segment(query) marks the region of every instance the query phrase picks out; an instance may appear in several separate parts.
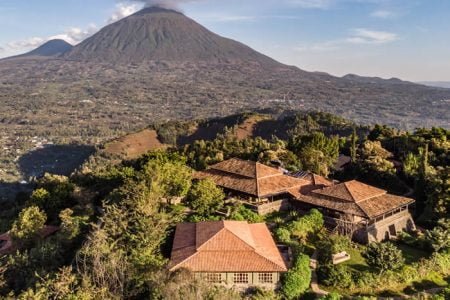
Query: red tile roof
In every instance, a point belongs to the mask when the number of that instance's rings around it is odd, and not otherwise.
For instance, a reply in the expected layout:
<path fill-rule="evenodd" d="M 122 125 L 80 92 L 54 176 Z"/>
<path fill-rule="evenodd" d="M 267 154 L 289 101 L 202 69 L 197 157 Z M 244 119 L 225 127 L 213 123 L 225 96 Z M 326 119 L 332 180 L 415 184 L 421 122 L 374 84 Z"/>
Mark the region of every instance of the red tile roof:
<path fill-rule="evenodd" d="M 400 207 L 413 203 L 414 199 L 389 194 L 384 190 L 373 187 L 357 181 L 351 181 L 312 191 L 306 195 L 296 193 L 297 200 L 306 203 L 331 209 L 342 212 L 356 215 L 371 219 Z"/>
<path fill-rule="evenodd" d="M 212 166 L 206 170 L 194 173 L 194 177 L 198 179 L 203 179 L 208 178 L 212 180 L 219 186 L 261 198 L 272 196 L 284 193 L 293 188 L 298 188 L 310 184 L 308 180 L 301 179 L 286 175 L 280 170 L 262 164 L 257 162 L 249 161 L 234 158 L 229 160 L 221 162 Z"/>
<path fill-rule="evenodd" d="M 335 185 L 331 187 L 313 191 L 313 193 L 338 199 L 353 202 L 359 202 L 387 194 L 387 191 L 379 189 L 375 187 L 364 184 L 355 180 L 350 181 Z"/>
<path fill-rule="evenodd" d="M 286 265 L 267 227 L 264 223 L 254 224 L 250 224 L 240 221 L 214 221 L 212 222 L 188 223 L 182 223 L 177 226 L 172 250 L 171 260 L 169 266 L 171 270 L 182 268 L 187 268 L 195 272 L 283 272 L 287 271 Z"/>

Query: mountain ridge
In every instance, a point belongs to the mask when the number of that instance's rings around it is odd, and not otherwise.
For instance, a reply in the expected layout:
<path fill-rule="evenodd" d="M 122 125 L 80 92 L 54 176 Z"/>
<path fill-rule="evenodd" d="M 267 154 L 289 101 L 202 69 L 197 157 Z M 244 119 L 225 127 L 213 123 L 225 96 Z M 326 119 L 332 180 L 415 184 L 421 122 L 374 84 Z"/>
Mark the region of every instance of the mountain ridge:
<path fill-rule="evenodd" d="M 55 118 L 61 125 L 68 126 L 73 134 L 86 135 L 77 131 L 78 126 L 93 135 L 107 134 L 108 130 L 129 130 L 143 124 L 161 120 L 218 117 L 244 111 L 271 108 L 281 108 L 289 110 L 309 110 L 330 112 L 363 124 L 385 123 L 390 126 L 412 129 L 419 126 L 449 126 L 448 122 L 450 91 L 411 83 L 397 79 L 385 79 L 352 75 L 337 77 L 321 72 L 308 72 L 296 67 L 282 64 L 240 43 L 217 35 L 179 12 L 163 9 L 145 9 L 105 27 L 96 34 L 62 55 L 36 58 L 3 60 L 0 64 L 0 80 L 3 84 L 0 99 L 4 105 L 7 117 L 4 124 L 30 124 L 30 131 L 36 131 L 37 125 L 52 126 Z M 83 127 L 88 120 L 105 129 L 99 130 L 87 129 Z M 27 110 L 22 111 L 18 108 L 29 108 L 38 113 L 30 115 Z M 48 119 L 48 111 L 51 107 L 52 111 Z"/>
<path fill-rule="evenodd" d="M 62 39 L 53 39 L 44 43 L 38 47 L 26 53 L 10 57 L 3 58 L 3 60 L 10 59 L 22 58 L 37 57 L 58 57 L 71 50 L 74 46 Z"/>
<path fill-rule="evenodd" d="M 103 28 L 99 32 L 77 45 L 70 51 L 64 54 L 63 58 L 71 60 L 123 63 L 138 63 L 144 61 L 151 61 L 194 62 L 198 61 L 215 62 L 256 62 L 265 66 L 281 66 L 283 65 L 239 42 L 217 35 L 183 14 L 174 10 L 157 7 L 149 7 Z"/>

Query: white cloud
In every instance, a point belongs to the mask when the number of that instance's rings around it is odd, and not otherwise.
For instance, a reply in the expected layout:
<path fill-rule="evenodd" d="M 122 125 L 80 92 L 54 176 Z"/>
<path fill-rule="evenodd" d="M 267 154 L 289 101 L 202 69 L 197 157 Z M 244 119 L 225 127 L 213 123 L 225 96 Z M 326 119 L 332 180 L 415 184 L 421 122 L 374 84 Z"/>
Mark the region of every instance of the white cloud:
<path fill-rule="evenodd" d="M 27 39 L 10 42 L 6 45 L 6 49 L 7 48 L 14 51 L 15 50 L 27 49 L 34 48 L 38 47 L 46 41 L 46 39 L 39 37 L 33 37 Z"/>
<path fill-rule="evenodd" d="M 372 17 L 386 19 L 392 18 L 396 16 L 396 14 L 394 12 L 386 10 L 377 10 L 371 13 L 371 15 Z"/>
<path fill-rule="evenodd" d="M 49 37 L 47 40 L 58 39 L 62 39 L 73 45 L 75 45 L 81 42 L 85 39 L 89 37 L 98 31 L 98 27 L 94 24 L 90 24 L 87 28 L 83 29 L 82 28 L 74 27 L 70 28 L 63 33 Z"/>
<path fill-rule="evenodd" d="M 325 9 L 330 7 L 333 1 L 331 0 L 290 0 L 290 3 L 303 8 L 310 8 L 321 9 Z"/>
<path fill-rule="evenodd" d="M 150 7 L 155 6 L 169 9 L 180 10 L 180 5 L 187 3 L 192 3 L 201 1 L 205 1 L 203 0 L 117 0 L 117 2 L 122 3 L 124 3 L 128 5 L 133 2 L 136 3 L 143 4 L 147 7 Z"/>
<path fill-rule="evenodd" d="M 142 8 L 142 6 L 137 3 L 120 3 L 116 5 L 116 9 L 115 10 L 110 17 L 107 22 L 109 24 L 113 23 L 136 12 Z"/>
<path fill-rule="evenodd" d="M 294 47 L 294 50 L 298 52 L 318 53 L 325 52 L 334 51 L 340 48 L 341 48 L 341 46 L 342 42 L 338 40 L 333 40 L 335 41 L 327 41 L 313 44 L 298 46 L 299 47 Z"/>
<path fill-rule="evenodd" d="M 91 24 L 85 29 L 74 27 L 68 29 L 64 32 L 60 34 L 52 36 L 46 37 L 34 37 L 22 40 L 14 41 L 8 43 L 4 49 L 4 51 L 13 52 L 17 52 L 30 50 L 38 47 L 50 40 L 57 39 L 62 39 L 71 44 L 75 45 L 79 43 L 96 32 L 98 30 L 95 24 Z"/>
<path fill-rule="evenodd" d="M 395 41 L 398 39 L 398 35 L 394 33 L 382 31 L 376 31 L 363 28 L 353 29 L 353 33 L 348 39 L 347 37 L 347 42 L 355 44 L 383 44 Z"/>

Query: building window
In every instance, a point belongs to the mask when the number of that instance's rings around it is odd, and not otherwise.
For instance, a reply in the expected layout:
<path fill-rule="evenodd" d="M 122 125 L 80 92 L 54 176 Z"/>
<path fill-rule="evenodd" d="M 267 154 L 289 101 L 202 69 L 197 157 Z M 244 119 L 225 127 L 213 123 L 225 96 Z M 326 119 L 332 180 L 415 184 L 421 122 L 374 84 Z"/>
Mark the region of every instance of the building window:
<path fill-rule="evenodd" d="M 273 274 L 271 273 L 259 273 L 258 276 L 259 282 L 262 283 L 273 283 Z"/>
<path fill-rule="evenodd" d="M 233 282 L 236 283 L 243 283 L 247 284 L 249 280 L 249 278 L 248 273 L 234 273 Z"/>
<path fill-rule="evenodd" d="M 207 273 L 206 276 L 206 281 L 210 283 L 221 283 L 221 273 Z"/>

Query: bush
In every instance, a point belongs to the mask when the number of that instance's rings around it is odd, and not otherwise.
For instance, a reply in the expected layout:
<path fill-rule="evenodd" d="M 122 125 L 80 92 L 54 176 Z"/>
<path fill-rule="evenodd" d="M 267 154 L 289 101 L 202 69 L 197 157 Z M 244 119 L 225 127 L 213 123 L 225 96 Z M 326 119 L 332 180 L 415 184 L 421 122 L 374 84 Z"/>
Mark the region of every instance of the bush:
<path fill-rule="evenodd" d="M 310 261 L 309 257 L 301 253 L 297 258 L 295 262 L 293 267 L 287 272 L 284 278 L 284 282 L 282 288 L 282 292 L 286 299 L 295 299 L 301 296 L 308 288 L 310 284 L 311 280 L 311 270 L 309 266 Z"/>
<path fill-rule="evenodd" d="M 363 255 L 366 261 L 369 266 L 379 270 L 380 274 L 388 270 L 396 270 L 403 266 L 405 261 L 401 251 L 395 245 L 390 242 L 384 243 L 373 243 L 369 245 Z"/>
<path fill-rule="evenodd" d="M 353 283 L 352 278 L 352 274 L 346 265 L 336 265 L 328 264 L 319 266 L 318 274 L 321 281 L 324 285 L 329 286 L 341 288 L 349 288 Z"/>
<path fill-rule="evenodd" d="M 318 299 L 322 300 L 338 300 L 342 299 L 342 296 L 335 292 L 332 292 Z"/>
<path fill-rule="evenodd" d="M 42 211 L 36 206 L 32 206 L 26 208 L 21 211 L 17 220 L 13 224 L 10 234 L 13 239 L 20 241 L 25 241 L 30 240 L 37 237 L 39 231 L 43 228 L 47 218 L 46 214 Z"/>
<path fill-rule="evenodd" d="M 240 205 L 234 209 L 229 218 L 229 219 L 233 220 L 242 221 L 247 221 L 250 223 L 259 223 L 264 221 L 263 217 L 259 215 L 253 211 L 247 208 L 243 205 Z"/>
<path fill-rule="evenodd" d="M 445 220 L 443 219 L 438 222 L 438 225 L 434 229 L 426 231 L 425 237 L 428 242 L 435 252 L 444 252 L 450 249 L 450 220 Z"/>
<path fill-rule="evenodd" d="M 308 235 L 316 233 L 323 228 L 324 222 L 322 214 L 316 209 L 312 209 L 310 212 L 296 221 L 292 222 L 289 226 L 289 230 L 291 231 L 291 234 L 301 240 L 305 240 L 308 236 Z"/>
<path fill-rule="evenodd" d="M 289 230 L 285 228 L 281 227 L 279 228 L 277 228 L 275 232 L 275 235 L 278 241 L 282 243 L 287 244 L 291 243 L 291 235 Z"/>
<path fill-rule="evenodd" d="M 343 251 L 347 251 L 352 248 L 351 240 L 347 237 L 339 235 L 331 235 L 326 237 L 317 244 L 318 252 L 318 259 L 321 263 L 325 264 L 332 263 L 332 255 Z"/>

